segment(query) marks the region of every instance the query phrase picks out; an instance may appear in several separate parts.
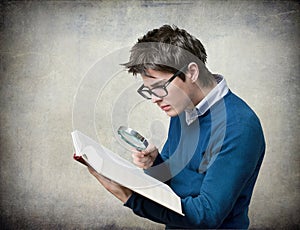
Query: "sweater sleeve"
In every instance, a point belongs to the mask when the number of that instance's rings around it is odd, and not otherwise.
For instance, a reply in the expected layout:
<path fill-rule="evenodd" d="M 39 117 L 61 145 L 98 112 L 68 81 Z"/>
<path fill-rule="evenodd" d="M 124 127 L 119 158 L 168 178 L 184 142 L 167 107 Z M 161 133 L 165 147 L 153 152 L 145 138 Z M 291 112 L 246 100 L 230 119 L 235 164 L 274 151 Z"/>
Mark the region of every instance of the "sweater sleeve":
<path fill-rule="evenodd" d="M 189 196 L 181 199 L 184 217 L 146 198 L 137 194 L 133 194 L 124 206 L 130 207 L 137 215 L 147 218 L 156 222 L 165 224 L 170 227 L 183 228 L 218 228 L 231 211 L 240 195 L 242 190 L 249 186 L 253 186 L 263 156 L 264 150 L 264 139 L 260 128 L 248 125 L 233 125 L 227 128 L 226 135 L 221 148 L 214 162 L 207 171 L 198 196 L 194 197 Z M 252 193 L 253 187 L 248 190 Z"/>

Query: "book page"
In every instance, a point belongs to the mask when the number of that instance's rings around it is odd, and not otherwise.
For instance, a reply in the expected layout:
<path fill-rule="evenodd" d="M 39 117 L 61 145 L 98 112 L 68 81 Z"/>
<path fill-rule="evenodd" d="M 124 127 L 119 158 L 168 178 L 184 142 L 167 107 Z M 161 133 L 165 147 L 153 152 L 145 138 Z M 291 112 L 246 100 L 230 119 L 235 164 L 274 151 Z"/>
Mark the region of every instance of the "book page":
<path fill-rule="evenodd" d="M 133 164 L 93 140 L 79 131 L 74 131 L 72 134 L 73 143 L 77 156 L 82 156 L 86 162 L 100 174 L 118 183 L 123 186 L 128 188 L 182 215 L 183 215 L 181 207 L 181 199 L 174 193 L 170 187 L 158 180 L 144 173 L 144 171 Z"/>

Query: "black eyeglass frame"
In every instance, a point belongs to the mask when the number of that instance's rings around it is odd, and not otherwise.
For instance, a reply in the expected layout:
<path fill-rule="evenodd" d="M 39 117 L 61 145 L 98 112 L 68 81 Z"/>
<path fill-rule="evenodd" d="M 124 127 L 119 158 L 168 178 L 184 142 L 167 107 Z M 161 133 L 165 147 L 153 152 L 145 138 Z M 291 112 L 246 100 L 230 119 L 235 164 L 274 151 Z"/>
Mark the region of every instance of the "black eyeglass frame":
<path fill-rule="evenodd" d="M 143 97 L 149 100 L 153 98 L 151 97 L 149 97 L 142 92 L 145 91 L 151 96 L 152 94 L 156 96 L 157 97 L 162 98 L 167 96 L 168 94 L 168 92 L 166 88 L 174 79 L 182 73 L 184 73 L 185 69 L 189 66 L 187 65 L 184 66 L 184 67 L 179 70 L 173 75 L 169 78 L 167 82 L 166 82 L 162 85 L 156 86 L 151 89 L 145 86 L 144 85 L 144 84 L 140 86 L 137 90 L 138 93 Z M 151 90 L 156 89 L 158 88 L 163 89 L 165 91 L 165 95 L 161 96 L 162 95 L 157 95 L 156 93 Z"/>

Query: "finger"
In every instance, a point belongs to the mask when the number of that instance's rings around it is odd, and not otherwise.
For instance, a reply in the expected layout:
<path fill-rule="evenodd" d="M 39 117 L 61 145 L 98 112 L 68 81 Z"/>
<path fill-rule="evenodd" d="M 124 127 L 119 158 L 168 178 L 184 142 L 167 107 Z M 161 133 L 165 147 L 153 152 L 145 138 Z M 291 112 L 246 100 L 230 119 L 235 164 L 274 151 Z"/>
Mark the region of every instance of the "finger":
<path fill-rule="evenodd" d="M 156 145 L 155 147 L 154 145 L 150 143 L 146 149 L 141 152 L 144 152 L 146 156 L 147 155 L 155 151 L 157 151 Z"/>
<path fill-rule="evenodd" d="M 144 162 L 146 163 L 138 161 L 134 161 L 134 163 L 137 167 L 142 168 L 144 169 L 148 167 L 148 162 Z"/>
<path fill-rule="evenodd" d="M 134 159 L 133 158 L 133 163 L 137 166 L 141 168 L 145 167 L 144 166 L 144 163 L 139 161 L 140 160 Z"/>
<path fill-rule="evenodd" d="M 133 162 L 136 163 L 144 163 L 148 162 L 153 161 L 153 158 L 150 154 L 149 156 L 137 157 L 134 155 L 132 155 Z"/>
<path fill-rule="evenodd" d="M 141 161 L 137 159 L 135 159 L 133 160 L 134 164 L 140 168 L 146 169 L 152 166 L 153 164 L 153 160 L 150 158 L 147 158 L 143 159 L 143 161 Z"/>
<path fill-rule="evenodd" d="M 144 158 L 145 156 L 145 154 L 141 152 L 137 153 L 133 153 L 132 156 L 134 158 Z"/>
<path fill-rule="evenodd" d="M 135 153 L 137 153 L 142 152 L 134 148 L 132 148 L 129 150 Z"/>
<path fill-rule="evenodd" d="M 146 149 L 142 150 L 138 150 L 134 148 L 131 148 L 131 151 L 136 154 L 139 154 L 144 153 L 142 154 L 147 155 L 157 150 L 157 149 L 154 145 L 150 143 Z"/>
<path fill-rule="evenodd" d="M 148 168 L 152 166 L 153 162 L 154 161 L 150 158 L 149 158 L 145 161 L 144 162 L 144 168 Z"/>
<path fill-rule="evenodd" d="M 144 151 L 145 150 L 141 151 L 135 150 L 137 151 L 132 151 L 133 153 L 132 154 L 137 157 L 141 158 L 145 156 L 149 155 L 149 153 Z"/>
<path fill-rule="evenodd" d="M 151 161 L 151 157 L 144 157 L 142 158 L 137 158 L 138 161 L 142 163 L 145 163 Z"/>

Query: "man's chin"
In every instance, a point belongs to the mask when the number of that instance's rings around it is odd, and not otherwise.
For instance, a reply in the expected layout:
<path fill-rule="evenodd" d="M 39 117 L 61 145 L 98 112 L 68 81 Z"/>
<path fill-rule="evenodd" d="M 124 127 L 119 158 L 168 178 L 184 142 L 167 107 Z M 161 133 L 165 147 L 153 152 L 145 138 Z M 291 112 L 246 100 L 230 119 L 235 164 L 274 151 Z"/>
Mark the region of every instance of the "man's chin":
<path fill-rule="evenodd" d="M 179 115 L 178 111 L 174 109 L 170 109 L 170 110 L 164 112 L 170 117 L 174 117 Z"/>

